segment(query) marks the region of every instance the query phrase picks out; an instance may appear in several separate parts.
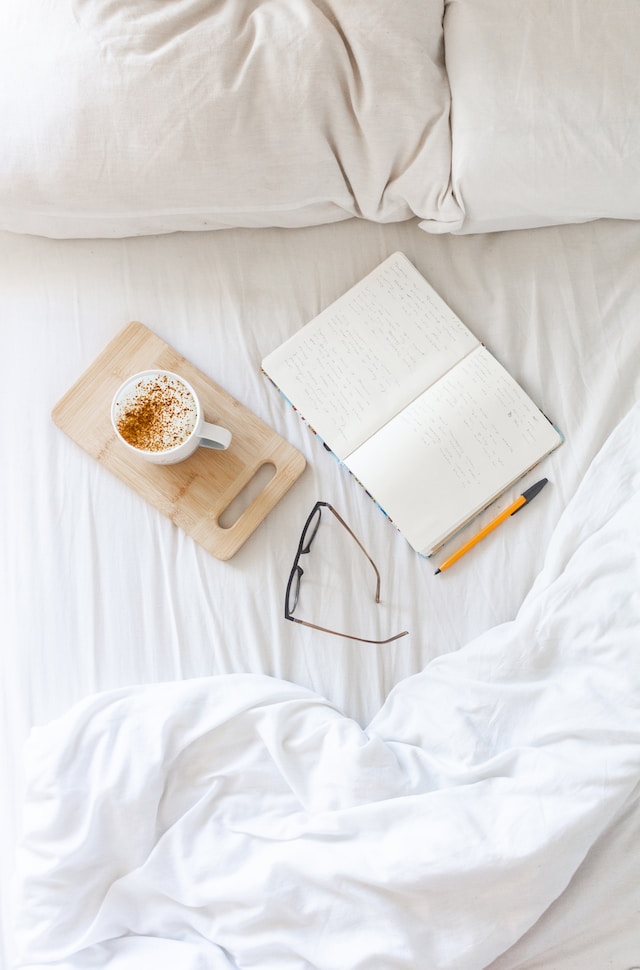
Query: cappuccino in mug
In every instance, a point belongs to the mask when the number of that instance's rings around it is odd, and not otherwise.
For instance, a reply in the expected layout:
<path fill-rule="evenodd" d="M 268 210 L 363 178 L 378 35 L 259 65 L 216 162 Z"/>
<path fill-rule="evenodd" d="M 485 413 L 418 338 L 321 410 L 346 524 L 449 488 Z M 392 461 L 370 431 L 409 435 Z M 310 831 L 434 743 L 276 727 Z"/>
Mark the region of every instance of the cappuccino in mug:
<path fill-rule="evenodd" d="M 164 451 L 184 443 L 195 428 L 197 417 L 197 407 L 193 396 L 183 382 L 165 373 L 142 377 L 135 383 L 129 384 L 125 392 L 119 396 L 116 413 L 116 428 L 123 439 L 134 448 L 154 452 Z"/>
<path fill-rule="evenodd" d="M 154 370 L 142 372 L 131 377 L 118 389 L 112 403 L 111 415 L 113 427 L 121 441 L 131 450 L 147 461 L 163 464 L 174 463 L 190 456 L 199 445 L 220 450 L 227 449 L 232 438 L 229 431 L 204 421 L 199 400 L 194 390 L 183 377 L 168 371 Z"/>

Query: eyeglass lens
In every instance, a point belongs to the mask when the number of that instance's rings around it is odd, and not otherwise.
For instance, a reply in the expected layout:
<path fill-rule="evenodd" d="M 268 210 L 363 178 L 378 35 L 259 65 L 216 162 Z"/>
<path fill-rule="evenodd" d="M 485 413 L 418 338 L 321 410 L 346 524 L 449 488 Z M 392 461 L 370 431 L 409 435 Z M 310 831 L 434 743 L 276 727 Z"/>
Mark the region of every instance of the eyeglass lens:
<path fill-rule="evenodd" d="M 300 555 L 309 553 L 313 541 L 317 533 L 320 524 L 321 516 L 321 508 L 319 505 L 311 514 L 308 519 L 303 530 L 296 559 L 298 559 Z M 292 574 L 287 592 L 287 611 L 291 616 L 294 612 L 298 602 L 300 587 L 300 583 L 303 572 L 302 568 L 296 563 Z"/>
<path fill-rule="evenodd" d="M 301 537 L 299 553 L 304 554 L 308 553 L 319 528 L 321 516 L 321 507 L 318 506 L 311 515 L 307 521 Z"/>

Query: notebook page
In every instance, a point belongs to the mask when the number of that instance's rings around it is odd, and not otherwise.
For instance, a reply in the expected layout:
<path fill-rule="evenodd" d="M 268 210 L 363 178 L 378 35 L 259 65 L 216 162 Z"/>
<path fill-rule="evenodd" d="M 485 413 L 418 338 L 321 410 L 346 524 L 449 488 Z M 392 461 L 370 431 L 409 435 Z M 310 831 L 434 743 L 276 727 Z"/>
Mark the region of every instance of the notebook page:
<path fill-rule="evenodd" d="M 520 386 L 484 347 L 479 347 L 347 459 L 347 466 L 392 519 L 413 548 L 428 556 L 447 538 L 559 444 L 562 438 Z"/>
<path fill-rule="evenodd" d="M 343 459 L 479 343 L 402 253 L 395 253 L 263 361 L 263 370 L 339 458 Z"/>

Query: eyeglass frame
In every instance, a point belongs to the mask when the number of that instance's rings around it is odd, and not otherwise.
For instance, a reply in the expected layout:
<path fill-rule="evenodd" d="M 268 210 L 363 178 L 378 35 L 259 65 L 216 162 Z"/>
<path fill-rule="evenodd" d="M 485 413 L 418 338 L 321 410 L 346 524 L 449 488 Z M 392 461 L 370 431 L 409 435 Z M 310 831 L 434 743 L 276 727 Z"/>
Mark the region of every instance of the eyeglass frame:
<path fill-rule="evenodd" d="M 301 579 L 304 574 L 304 570 L 299 564 L 300 557 L 310 552 L 311 546 L 320 526 L 322 507 L 330 510 L 339 522 L 353 538 L 371 564 L 376 576 L 376 584 L 375 603 L 380 604 L 380 574 L 376 565 L 354 532 L 330 503 L 317 500 L 303 527 L 285 591 L 284 612 L 285 619 L 316 630 L 360 642 L 383 645 L 395 641 L 408 634 L 407 630 L 386 639 L 375 639 L 358 637 L 353 635 L 329 629 L 302 619 L 293 615 L 298 603 Z M 293 602 L 293 607 L 289 609 L 291 589 L 295 577 L 297 581 Z M 317 512 L 319 512 L 316 524 L 307 542 L 307 532 Z"/>

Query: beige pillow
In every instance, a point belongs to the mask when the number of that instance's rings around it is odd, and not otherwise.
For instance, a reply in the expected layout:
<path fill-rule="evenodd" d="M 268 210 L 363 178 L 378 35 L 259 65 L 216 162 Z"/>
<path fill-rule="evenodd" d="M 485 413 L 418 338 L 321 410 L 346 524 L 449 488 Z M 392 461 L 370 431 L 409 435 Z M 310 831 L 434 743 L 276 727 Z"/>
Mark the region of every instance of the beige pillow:
<path fill-rule="evenodd" d="M 466 213 L 463 232 L 478 232 L 580 222 L 606 217 L 625 219 L 640 219 L 640 3 L 636 0 L 578 0 L 457 0 L 447 3 L 445 22 L 446 59 L 452 94 L 453 183 L 457 199 Z"/>
<path fill-rule="evenodd" d="M 239 226 L 300 226 L 357 217 L 387 222 L 421 216 L 438 232 L 460 224 L 460 212 L 450 192 L 449 92 L 444 67 L 442 32 L 443 0 L 330 0 L 322 4 L 304 0 L 225 0 L 216 4 L 205 0 L 74 0 L 70 4 L 25 0 L 0 5 L 0 228 L 54 236 L 117 236 Z"/>

